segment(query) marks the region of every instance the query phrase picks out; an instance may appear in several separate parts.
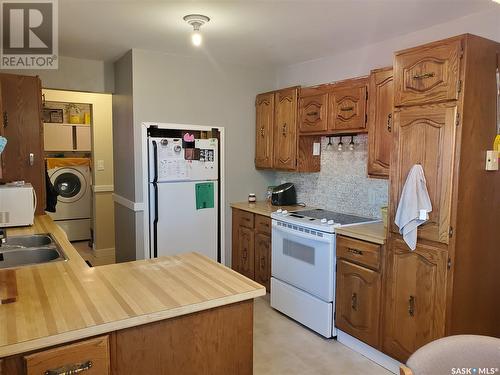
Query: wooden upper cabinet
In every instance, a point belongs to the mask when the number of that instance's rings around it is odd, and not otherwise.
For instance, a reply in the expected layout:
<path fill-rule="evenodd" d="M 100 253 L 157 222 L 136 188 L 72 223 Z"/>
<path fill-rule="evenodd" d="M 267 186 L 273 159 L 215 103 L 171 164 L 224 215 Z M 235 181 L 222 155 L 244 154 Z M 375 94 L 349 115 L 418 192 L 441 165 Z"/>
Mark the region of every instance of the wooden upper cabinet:
<path fill-rule="evenodd" d="M 37 196 L 36 214 L 43 214 L 45 207 L 45 172 L 43 145 L 43 134 L 41 113 L 42 109 L 41 97 L 41 82 L 38 77 L 9 74 L 0 74 L 0 82 L 2 90 L 2 116 L 4 136 L 9 140 L 2 154 L 2 180 L 6 182 L 23 180 L 32 184 Z"/>
<path fill-rule="evenodd" d="M 380 273 L 358 265 L 342 260 L 338 260 L 337 265 L 336 310 L 336 326 L 343 331 L 352 335 L 370 345 L 375 347 L 379 347 L 379 329 L 380 307 L 381 279 Z"/>
<path fill-rule="evenodd" d="M 274 92 L 270 93 L 266 93 L 257 95 L 255 104 L 256 108 L 256 139 L 255 164 L 256 168 L 272 168 L 273 164 L 273 133 L 274 111 Z"/>
<path fill-rule="evenodd" d="M 356 79 L 345 81 L 338 85 L 334 85 L 333 91 L 329 92 L 329 108 L 330 114 L 328 122 L 328 128 L 338 133 L 345 132 L 357 133 L 366 131 L 367 111 L 367 79 Z"/>
<path fill-rule="evenodd" d="M 397 239 L 392 241 L 387 259 L 387 269 L 385 307 L 384 319 L 385 323 L 385 333 L 383 343 L 383 351 L 404 363 L 413 352 L 427 343 L 444 336 L 447 262 L 447 252 L 439 249 L 417 243 L 416 251 L 408 251 L 406 244 Z"/>
<path fill-rule="evenodd" d="M 274 128 L 274 161 L 273 165 L 275 169 L 294 170 L 297 164 L 297 88 L 279 90 L 275 94 L 275 105 Z"/>
<path fill-rule="evenodd" d="M 453 170 L 457 108 L 451 104 L 441 104 L 429 106 L 408 107 L 395 111 L 394 122 L 394 145 L 391 168 L 391 206 L 390 223 L 392 232 L 399 233 L 398 227 L 394 223 L 395 214 L 408 173 L 414 164 L 422 165 L 425 175 L 427 188 L 432 204 L 432 210 L 429 214 L 429 220 L 418 228 L 418 238 L 445 243 L 449 243 L 452 187 L 452 174 Z"/>
<path fill-rule="evenodd" d="M 299 131 L 302 133 L 309 133 L 326 132 L 328 128 L 327 124 L 328 110 L 328 93 L 316 88 L 306 88 L 300 90 L 299 109 Z"/>
<path fill-rule="evenodd" d="M 393 103 L 394 91 L 393 72 L 392 68 L 385 68 L 372 71 L 369 80 L 369 104 L 368 127 L 368 175 L 372 177 L 385 178 L 389 178 L 390 160 L 392 145 Z"/>
<path fill-rule="evenodd" d="M 461 39 L 451 39 L 430 44 L 396 53 L 394 62 L 395 106 L 399 106 L 439 102 L 458 99 L 460 72 L 460 61 L 462 54 Z"/>

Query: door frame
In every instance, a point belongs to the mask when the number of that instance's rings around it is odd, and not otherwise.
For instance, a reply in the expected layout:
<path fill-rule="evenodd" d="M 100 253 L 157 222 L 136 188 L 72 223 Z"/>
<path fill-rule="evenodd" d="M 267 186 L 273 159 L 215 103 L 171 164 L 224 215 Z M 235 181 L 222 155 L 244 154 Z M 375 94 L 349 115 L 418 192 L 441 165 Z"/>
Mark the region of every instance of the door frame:
<path fill-rule="evenodd" d="M 220 152 L 219 156 L 220 164 L 220 169 L 219 173 L 220 177 L 219 183 L 220 199 L 219 203 L 220 207 L 220 236 L 221 264 L 226 265 L 226 259 L 225 237 L 226 231 L 225 208 L 226 204 L 225 197 L 225 138 L 224 127 L 216 126 L 209 126 L 186 124 L 147 122 L 141 122 L 141 145 L 147 146 L 147 131 L 153 125 L 160 129 L 176 129 L 200 131 L 210 131 L 215 128 L 220 132 L 219 146 Z M 148 170 L 148 147 L 141 147 L 142 159 L 142 169 L 143 195 L 142 199 L 143 205 L 143 218 L 144 242 L 143 253 L 144 259 L 149 259 L 149 228 L 150 224 L 149 215 L 149 180 L 145 174 Z"/>

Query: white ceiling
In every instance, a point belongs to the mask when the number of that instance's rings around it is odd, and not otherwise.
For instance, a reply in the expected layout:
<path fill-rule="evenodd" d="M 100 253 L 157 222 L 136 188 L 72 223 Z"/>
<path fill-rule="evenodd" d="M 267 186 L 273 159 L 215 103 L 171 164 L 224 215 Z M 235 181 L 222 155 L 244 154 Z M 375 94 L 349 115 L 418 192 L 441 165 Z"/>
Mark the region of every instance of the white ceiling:
<path fill-rule="evenodd" d="M 499 6 L 490 0 L 341 0 L 319 1 L 311 0 L 279 1 L 234 0 L 218 1 L 188 1 L 60 0 L 59 5 L 60 54 L 66 56 L 113 61 L 132 47 L 185 55 L 207 54 L 214 60 L 247 64 L 272 65 L 290 64 L 335 54 L 343 50 L 348 50 L 421 29 L 469 14 Z M 188 13 L 201 13 L 210 17 L 211 21 L 202 28 L 204 44 L 200 51 L 190 44 L 190 27 L 181 18 Z"/>

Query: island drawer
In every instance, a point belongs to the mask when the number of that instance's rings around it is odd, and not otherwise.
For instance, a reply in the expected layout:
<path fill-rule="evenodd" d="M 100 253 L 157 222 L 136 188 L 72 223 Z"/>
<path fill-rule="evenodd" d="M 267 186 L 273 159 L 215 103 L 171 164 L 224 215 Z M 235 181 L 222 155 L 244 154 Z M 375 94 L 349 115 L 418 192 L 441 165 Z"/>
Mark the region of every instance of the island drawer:
<path fill-rule="evenodd" d="M 54 375 L 83 373 L 86 375 L 105 375 L 110 373 L 109 344 L 109 340 L 108 335 L 83 341 L 68 345 L 62 346 L 28 355 L 24 357 L 27 375 L 41 375 L 39 374 Z"/>
<path fill-rule="evenodd" d="M 380 250 L 381 246 L 376 244 L 347 237 L 341 236 L 337 236 L 336 255 L 338 258 L 342 258 L 364 266 L 378 270 L 380 266 Z"/>

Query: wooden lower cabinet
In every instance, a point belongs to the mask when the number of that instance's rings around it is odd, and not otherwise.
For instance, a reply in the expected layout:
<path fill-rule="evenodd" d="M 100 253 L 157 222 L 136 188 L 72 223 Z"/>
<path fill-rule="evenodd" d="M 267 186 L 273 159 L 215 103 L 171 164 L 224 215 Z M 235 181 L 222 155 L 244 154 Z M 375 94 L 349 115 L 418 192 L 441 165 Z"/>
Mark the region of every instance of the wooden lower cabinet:
<path fill-rule="evenodd" d="M 256 233 L 255 236 L 255 265 L 254 280 L 259 283 L 265 286 L 267 291 L 271 290 L 270 289 L 271 259 L 271 238 L 268 234 Z"/>
<path fill-rule="evenodd" d="M 383 344 L 383 352 L 401 361 L 405 362 L 412 353 L 422 346 L 445 335 L 445 307 L 447 264 L 447 251 L 431 246 L 418 243 L 415 251 L 410 251 L 404 242 L 398 239 L 393 239 L 390 244 L 387 259 L 387 272 L 384 321 L 385 319 L 385 330 Z"/>
<path fill-rule="evenodd" d="M 112 332 L 106 335 L 59 346 L 36 352 L 22 354 L 0 359 L 0 375 L 47 375 L 68 374 L 123 375 L 154 374 L 162 375 L 219 374 L 252 375 L 253 371 L 253 300 L 248 300 L 194 313 Z"/>
<path fill-rule="evenodd" d="M 374 347 L 379 347 L 380 295 L 381 293 L 381 273 L 356 264 L 340 259 L 337 263 L 336 319 L 336 326 L 343 331 Z"/>
<path fill-rule="evenodd" d="M 239 225 L 237 234 L 238 252 L 238 271 L 244 275 L 252 279 L 254 278 L 254 234 L 253 230 Z"/>
<path fill-rule="evenodd" d="M 248 277 L 265 286 L 267 291 L 270 292 L 271 264 L 271 219 L 268 217 L 233 208 L 232 219 L 232 269 Z"/>

